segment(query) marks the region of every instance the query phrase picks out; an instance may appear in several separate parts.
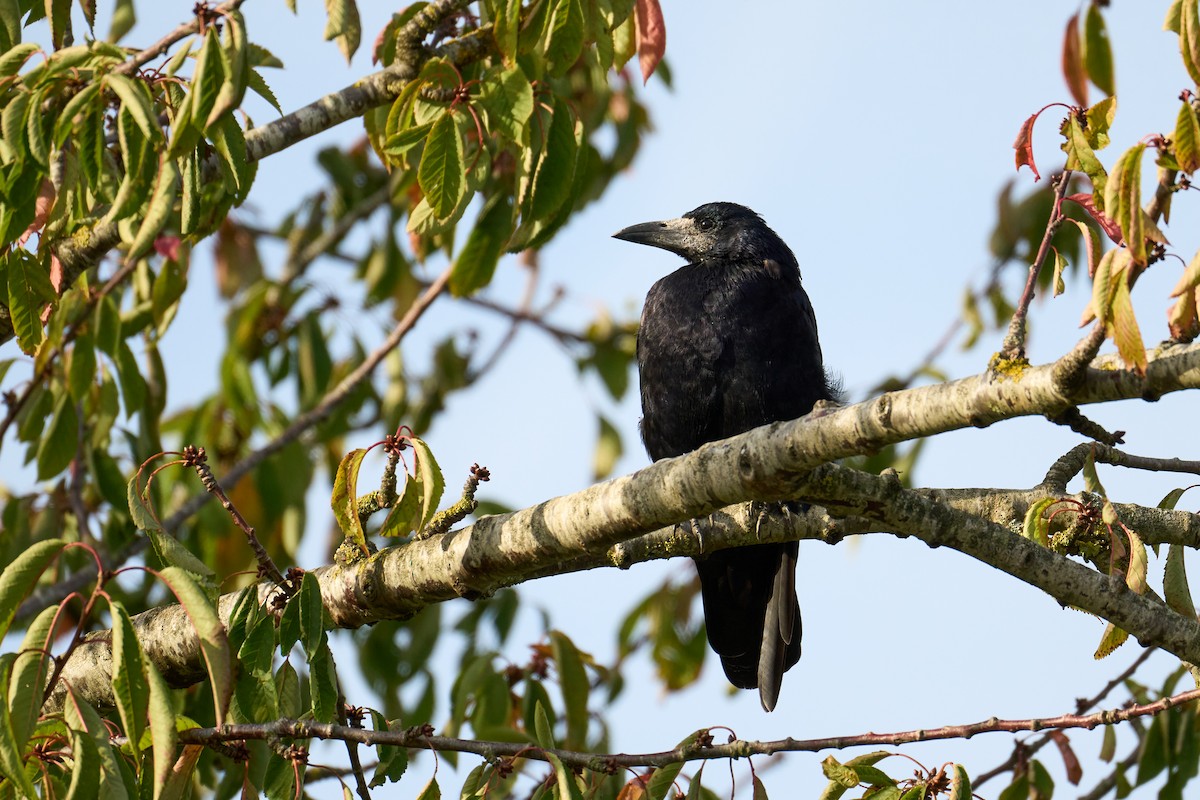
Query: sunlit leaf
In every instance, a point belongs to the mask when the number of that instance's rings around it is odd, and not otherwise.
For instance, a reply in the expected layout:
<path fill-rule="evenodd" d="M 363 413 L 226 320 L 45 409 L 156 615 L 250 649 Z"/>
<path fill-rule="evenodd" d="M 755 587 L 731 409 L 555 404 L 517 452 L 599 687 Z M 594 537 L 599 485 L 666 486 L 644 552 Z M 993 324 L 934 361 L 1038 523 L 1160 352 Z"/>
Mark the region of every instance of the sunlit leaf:
<path fill-rule="evenodd" d="M 418 180 L 433 213 L 439 219 L 446 219 L 454 211 L 465 189 L 463 145 L 452 113 L 447 112 L 437 119 L 429 132 L 418 171 Z"/>
<path fill-rule="evenodd" d="M 360 546 L 363 552 L 367 551 L 365 536 L 358 513 L 357 500 L 357 483 L 359 469 L 367 450 L 359 448 L 351 451 L 344 456 L 338 466 L 332 493 L 331 504 L 335 520 L 344 536 Z"/>

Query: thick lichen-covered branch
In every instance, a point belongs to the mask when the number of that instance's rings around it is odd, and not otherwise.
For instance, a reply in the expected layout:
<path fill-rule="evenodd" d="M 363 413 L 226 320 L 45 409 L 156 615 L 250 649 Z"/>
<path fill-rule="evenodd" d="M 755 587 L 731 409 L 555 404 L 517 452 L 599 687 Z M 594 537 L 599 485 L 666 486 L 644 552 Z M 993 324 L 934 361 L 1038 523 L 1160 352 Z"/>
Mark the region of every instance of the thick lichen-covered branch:
<path fill-rule="evenodd" d="M 852 406 L 823 411 L 798 420 L 766 426 L 590 488 L 505 515 L 486 517 L 464 529 L 383 550 L 354 564 L 319 570 L 323 600 L 334 624 L 352 628 L 387 618 L 404 618 L 431 604 L 458 596 L 473 598 L 536 577 L 608 564 L 624 567 L 641 560 L 699 553 L 700 542 L 683 522 L 721 511 L 703 527 L 703 547 L 716 549 L 771 538 L 821 538 L 833 542 L 848 534 L 883 530 L 919 538 L 933 546 L 949 546 L 1026 581 L 1060 600 L 1110 619 L 1147 644 L 1156 644 L 1187 660 L 1200 660 L 1200 629 L 1153 599 L 1125 590 L 1124 584 L 1012 533 L 1035 501 L 1055 494 L 1044 485 L 1028 490 L 951 489 L 904 490 L 895 479 L 857 472 L 828 463 L 853 453 L 868 452 L 888 444 L 1018 416 L 1044 414 L 1065 401 L 1055 391 L 1050 366 L 1028 368 L 1018 382 L 985 376 L 892 393 Z M 1200 343 L 1152 354 L 1146 379 L 1117 369 L 1089 369 L 1074 399 L 1078 403 L 1140 397 L 1151 382 L 1158 394 L 1200 386 Z M 1119 516 L 1147 542 L 1178 542 L 1194 547 L 1200 544 L 1200 518 L 1184 512 L 1116 505 Z M 774 501 L 799 498 L 824 506 L 829 513 L 771 514 L 760 527 L 749 508 L 724 509 L 751 501 Z M 178 639 L 194 638 L 182 614 L 177 625 L 138 628 L 177 642 L 147 647 L 149 652 L 179 648 Z M 87 699 L 104 705 L 108 680 L 91 682 L 102 693 Z M 172 677 L 174 681 L 200 674 L 196 663 Z M 74 657 L 64 672 L 78 688 Z M 643 546 L 637 539 L 648 533 L 654 541 Z"/>

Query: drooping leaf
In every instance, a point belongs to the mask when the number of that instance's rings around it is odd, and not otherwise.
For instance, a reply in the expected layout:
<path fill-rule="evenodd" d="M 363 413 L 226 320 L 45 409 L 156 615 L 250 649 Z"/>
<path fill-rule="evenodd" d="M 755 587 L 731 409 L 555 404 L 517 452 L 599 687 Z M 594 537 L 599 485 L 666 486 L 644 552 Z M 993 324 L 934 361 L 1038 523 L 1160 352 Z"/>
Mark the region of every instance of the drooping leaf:
<path fill-rule="evenodd" d="M 585 20 L 582 0 L 553 0 L 553 10 L 550 17 L 545 55 L 550 72 L 554 77 L 562 76 L 578 60 L 584 43 L 585 29 Z"/>
<path fill-rule="evenodd" d="M 1184 172 L 1191 173 L 1200 167 L 1200 120 L 1190 100 L 1185 100 L 1182 104 L 1178 115 L 1173 139 L 1175 146 L 1175 156 L 1180 169 Z"/>
<path fill-rule="evenodd" d="M 136 25 L 136 15 L 133 0 L 117 0 L 111 16 L 109 30 L 106 40 L 112 43 L 117 43 Z"/>
<path fill-rule="evenodd" d="M 488 199 L 455 262 L 449 281 L 449 290 L 456 296 L 469 296 L 490 283 L 498 262 L 512 233 L 512 208 L 507 195 L 496 194 Z"/>
<path fill-rule="evenodd" d="M 423 530 L 429 523 L 437 512 L 445 484 L 443 475 L 428 445 L 419 437 L 411 437 L 409 441 L 413 447 L 415 462 L 415 470 L 420 476 L 420 484 L 422 488 L 421 508 L 422 512 L 419 529 Z"/>
<path fill-rule="evenodd" d="M 1046 510 L 1056 502 L 1056 498 L 1049 497 L 1040 499 L 1029 507 L 1024 520 L 1022 536 L 1036 542 L 1044 547 L 1048 546 L 1049 522 L 1045 515 Z"/>
<path fill-rule="evenodd" d="M 32 355 L 44 339 L 41 317 L 43 308 L 55 299 L 55 294 L 48 271 L 39 259 L 22 248 L 8 252 L 8 257 L 3 262 L 7 268 L 7 281 L 8 309 L 14 333 L 23 352 Z"/>
<path fill-rule="evenodd" d="M 1196 612 L 1186 574 L 1184 559 L 1184 550 L 1182 545 L 1174 543 L 1169 546 L 1164 569 L 1164 594 L 1167 605 L 1187 619 L 1196 619 Z"/>
<path fill-rule="evenodd" d="M 48 427 L 39 442 L 37 452 L 37 468 L 38 480 L 47 480 L 61 473 L 72 461 L 78 449 L 79 423 L 75 402 L 68 393 L 63 392 L 56 405 Z"/>
<path fill-rule="evenodd" d="M 367 552 L 366 541 L 357 507 L 357 482 L 359 469 L 367 450 L 359 448 L 347 453 L 339 464 L 335 478 L 331 501 L 334 517 L 344 536 L 360 546 L 363 552 Z"/>
<path fill-rule="evenodd" d="M 1128 368 L 1132 369 L 1140 375 L 1144 375 L 1148 365 L 1146 351 L 1133 309 L 1128 282 L 1129 274 L 1127 270 L 1114 277 L 1115 289 L 1112 300 L 1111 315 L 1112 335 L 1123 361 Z"/>
<path fill-rule="evenodd" d="M 144 82 L 135 80 L 119 73 L 110 73 L 104 77 L 105 83 L 121 101 L 121 106 L 129 111 L 145 138 L 152 143 L 162 139 L 162 132 L 158 124 L 150 93 Z"/>
<path fill-rule="evenodd" d="M 437 119 L 429 132 L 418 171 L 418 181 L 434 215 L 440 220 L 450 216 L 465 192 L 463 145 L 452 112 L 447 112 Z"/>
<path fill-rule="evenodd" d="M 175 160 L 164 150 L 160 155 L 158 172 L 144 219 L 138 229 L 135 237 L 129 246 L 129 257 L 136 258 L 147 253 L 171 216 L 179 186 L 179 171 Z"/>
<path fill-rule="evenodd" d="M 1087 74 L 1083 58 L 1082 45 L 1079 29 L 1079 14 L 1075 13 L 1069 18 L 1065 29 L 1062 50 L 1062 70 L 1065 82 L 1076 104 L 1081 107 L 1086 107 L 1088 103 Z"/>
<path fill-rule="evenodd" d="M 168 566 L 159 573 L 160 578 L 174 594 L 184 608 L 197 636 L 211 686 L 214 702 L 214 715 L 217 726 L 223 724 L 232 694 L 233 682 L 232 660 L 226 632 L 208 595 L 188 573 L 178 567 Z"/>
<path fill-rule="evenodd" d="M 112 645 L 113 661 L 112 686 L 115 703 L 135 758 L 140 759 L 141 739 L 148 717 L 150 688 L 145 679 L 144 672 L 143 655 L 130 618 L 124 607 L 119 601 L 113 600 L 110 604 L 112 615 Z"/>
<path fill-rule="evenodd" d="M 1083 48 L 1083 59 L 1088 76 L 1094 84 L 1107 95 L 1115 95 L 1113 59 L 1107 28 L 1098 4 L 1092 2 L 1087 9 L 1082 40 Z"/>
<path fill-rule="evenodd" d="M 1015 153 L 1016 170 L 1019 171 L 1022 166 L 1029 166 L 1034 175 L 1035 181 L 1040 180 L 1040 174 L 1036 166 L 1033 153 L 1032 140 L 1033 129 L 1039 113 L 1033 113 L 1023 122 L 1013 146 Z"/>
<path fill-rule="evenodd" d="M 355 0 L 326 0 L 327 22 L 323 37 L 328 41 L 336 41 L 343 55 L 349 63 L 361 43 L 361 21 Z"/>
<path fill-rule="evenodd" d="M 1117 627 L 1111 622 L 1107 624 L 1100 642 L 1094 654 L 1094 659 L 1100 660 L 1110 655 L 1123 644 L 1128 638 L 1129 634 L 1125 631 Z"/>
<path fill-rule="evenodd" d="M 658 0 L 636 0 L 637 48 L 639 63 L 644 83 L 648 83 L 649 78 L 655 71 L 665 54 L 666 42 L 665 21 Z"/>

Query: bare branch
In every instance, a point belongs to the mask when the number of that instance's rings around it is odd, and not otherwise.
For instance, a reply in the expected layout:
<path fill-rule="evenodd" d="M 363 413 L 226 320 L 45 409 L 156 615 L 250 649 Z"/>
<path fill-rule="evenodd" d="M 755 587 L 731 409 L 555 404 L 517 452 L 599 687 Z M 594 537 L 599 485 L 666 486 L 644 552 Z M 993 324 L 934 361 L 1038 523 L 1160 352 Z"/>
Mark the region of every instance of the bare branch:
<path fill-rule="evenodd" d="M 734 740 L 724 744 L 705 744 L 705 736 L 696 743 L 657 753 L 629 754 L 623 753 L 597 754 L 559 749 L 535 748 L 524 742 L 483 741 L 426 735 L 418 728 L 402 731 L 377 731 L 292 719 L 283 719 L 261 724 L 230 724 L 217 728 L 195 728 L 179 732 L 180 743 L 206 745 L 215 743 L 279 737 L 285 739 L 335 739 L 369 745 L 380 744 L 410 748 L 471 753 L 487 758 L 518 757 L 546 761 L 551 754 L 568 766 L 610 773 L 616 769 L 631 767 L 659 767 L 682 762 L 740 758 L 784 752 L 811 752 L 860 746 L 898 745 L 918 742 L 951 739 L 967 739 L 982 733 L 1084 728 L 1090 730 L 1102 725 L 1111 725 L 1140 717 L 1151 716 L 1200 698 L 1200 688 L 1152 702 L 1088 715 L 1066 714 L 1057 717 L 1005 720 L 994 718 L 974 723 L 891 733 L 872 733 L 811 739 L 788 738 L 768 741 Z"/>

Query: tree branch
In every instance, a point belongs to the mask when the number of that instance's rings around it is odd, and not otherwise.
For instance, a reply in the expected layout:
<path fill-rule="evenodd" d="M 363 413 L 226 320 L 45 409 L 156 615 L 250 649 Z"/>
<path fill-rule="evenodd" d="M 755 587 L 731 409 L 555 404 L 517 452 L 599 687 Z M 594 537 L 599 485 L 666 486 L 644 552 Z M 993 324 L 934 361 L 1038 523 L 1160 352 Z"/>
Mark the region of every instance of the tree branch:
<path fill-rule="evenodd" d="M 1057 717 L 1008 720 L 993 718 L 975 723 L 889 733 L 872 733 L 811 739 L 785 739 L 762 741 L 735 739 L 725 744 L 708 744 L 707 730 L 700 731 L 695 744 L 681 746 L 669 751 L 639 754 L 601 754 L 534 747 L 524 742 L 483 741 L 427 735 L 419 728 L 402 731 L 377 731 L 309 721 L 283 719 L 261 724 L 230 724 L 217 728 L 195 728 L 179 732 L 180 743 L 206 745 L 221 742 L 271 739 L 335 739 L 369 745 L 381 744 L 409 748 L 472 753 L 488 759 L 522 757 L 546 762 L 552 754 L 567 766 L 609 773 L 627 767 L 661 767 L 682 762 L 741 758 L 785 752 L 812 752 L 861 746 L 897 745 L 947 739 L 968 739 L 980 733 L 1082 728 L 1090 730 L 1102 725 L 1111 725 L 1136 718 L 1154 715 L 1200 698 L 1200 689 L 1194 689 L 1151 703 L 1104 711 L 1088 715 L 1066 714 Z"/>
<path fill-rule="evenodd" d="M 862 473 L 826 462 L 912 438 L 1016 416 L 1045 413 L 1045 406 L 1062 400 L 1053 390 L 1052 365 L 1027 369 L 1019 380 L 999 380 L 987 375 L 887 394 L 869 401 L 759 428 L 611 481 L 513 513 L 482 518 L 472 526 L 440 536 L 387 548 L 359 562 L 319 570 L 323 601 L 335 625 L 353 628 L 385 618 L 406 618 L 428 605 L 458 596 L 477 598 L 503 587 L 548 574 L 605 563 L 626 567 L 635 559 L 699 553 L 699 541 L 670 527 L 640 553 L 629 539 L 742 502 L 801 499 L 826 506 L 841 524 L 817 514 L 782 514 L 759 528 L 731 511 L 741 529 L 721 528 L 721 517 L 705 531 L 704 546 L 710 549 L 799 536 L 796 527 L 803 522 L 809 535 L 833 542 L 850 533 L 884 530 L 920 538 L 932 546 L 949 546 L 1003 570 L 1059 599 L 1115 622 L 1147 645 L 1157 645 L 1192 663 L 1200 662 L 1200 626 L 1102 574 L 1012 533 L 1009 529 L 1037 499 L 1053 495 L 1043 488 L 1013 492 L 978 490 L 904 490 L 896 480 Z M 1195 548 L 1200 541 L 1200 517 L 1185 512 L 1117 506 L 1122 522 L 1139 531 L 1145 541 L 1179 541 Z M 1200 344 L 1172 347 L 1151 359 L 1147 379 L 1166 392 L 1200 385 Z M 1090 369 L 1076 399 L 1095 402 L 1141 395 L 1143 380 L 1118 369 Z M 198 648 L 186 617 L 176 610 L 174 622 L 153 628 L 172 643 L 187 639 L 198 660 Z M 85 696 L 98 706 L 112 702 L 108 677 L 94 683 L 103 693 Z M 64 674 L 79 692 L 84 675 L 76 676 L 74 656 Z M 203 675 L 197 660 L 187 675 Z M 190 503 L 171 519 L 190 513 Z M 167 640 L 147 652 L 169 646 Z"/>
<path fill-rule="evenodd" d="M 468 4 L 465 0 L 437 0 L 427 6 L 408 23 L 398 37 L 410 44 L 398 54 L 396 63 L 276 120 L 245 132 L 247 159 L 252 162 L 277 153 L 313 135 L 360 116 L 370 109 L 394 100 L 407 82 L 416 77 L 422 64 L 432 54 L 459 64 L 478 58 L 488 51 L 492 43 L 490 26 L 485 26 L 441 45 L 430 53 L 416 45 L 436 27 L 439 20 Z M 101 258 L 121 242 L 116 223 L 97 222 L 52 245 L 63 270 L 62 291 L 70 287 L 80 274 L 97 264 Z M 0 305 L 0 346 L 11 340 L 14 334 L 5 303 Z"/>

